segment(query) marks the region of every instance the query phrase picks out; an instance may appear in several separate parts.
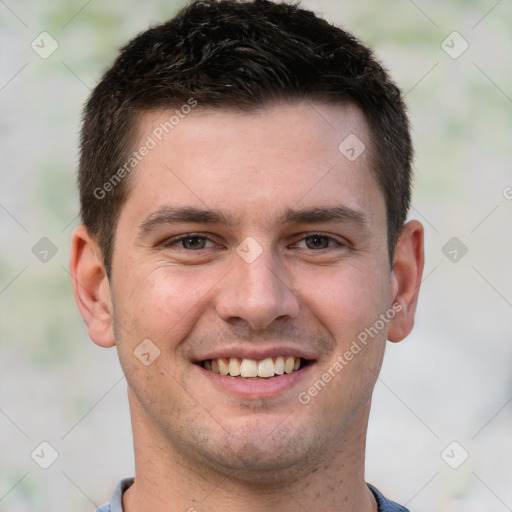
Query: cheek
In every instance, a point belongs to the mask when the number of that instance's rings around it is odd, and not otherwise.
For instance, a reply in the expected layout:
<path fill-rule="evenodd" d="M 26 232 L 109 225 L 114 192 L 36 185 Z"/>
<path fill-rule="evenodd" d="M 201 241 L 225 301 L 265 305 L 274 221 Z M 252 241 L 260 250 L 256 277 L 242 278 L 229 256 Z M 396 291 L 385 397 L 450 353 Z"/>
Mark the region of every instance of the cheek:
<path fill-rule="evenodd" d="M 129 331 L 141 339 L 149 338 L 157 344 L 170 348 L 176 346 L 188 333 L 191 327 L 201 315 L 208 300 L 208 293 L 220 279 L 212 272 L 207 275 L 197 272 L 178 272 L 167 264 L 157 265 L 152 264 L 153 269 L 146 272 L 143 265 L 138 275 L 133 274 L 115 289 L 116 302 L 119 321 L 126 325 L 125 331 Z"/>
<path fill-rule="evenodd" d="M 303 272 L 296 280 L 301 282 L 300 295 L 304 304 L 313 314 L 338 339 L 345 340 L 354 338 L 363 330 L 373 324 L 389 306 L 390 289 L 389 272 L 381 268 L 376 264 L 367 264 L 348 263 L 339 266 L 335 271 L 331 268 L 317 268 L 314 273 Z"/>

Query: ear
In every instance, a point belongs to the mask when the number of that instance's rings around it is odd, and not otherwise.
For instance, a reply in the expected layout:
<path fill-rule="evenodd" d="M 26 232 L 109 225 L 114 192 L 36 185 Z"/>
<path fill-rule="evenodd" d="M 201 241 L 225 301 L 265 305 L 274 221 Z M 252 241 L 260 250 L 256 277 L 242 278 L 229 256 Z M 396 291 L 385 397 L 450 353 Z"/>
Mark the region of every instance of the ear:
<path fill-rule="evenodd" d="M 100 248 L 85 226 L 81 225 L 73 231 L 71 248 L 70 269 L 75 299 L 83 319 L 87 326 L 89 335 L 92 341 L 102 347 L 112 347 L 115 343 L 112 321 L 112 304 L 109 284 Z"/>
<path fill-rule="evenodd" d="M 392 298 L 392 304 L 400 304 L 401 308 L 390 323 L 388 334 L 388 339 L 393 342 L 398 342 L 404 339 L 412 330 L 414 323 L 414 319 L 424 265 L 424 237 L 423 226 L 419 222 L 414 220 L 405 224 L 396 246 L 391 280 Z"/>

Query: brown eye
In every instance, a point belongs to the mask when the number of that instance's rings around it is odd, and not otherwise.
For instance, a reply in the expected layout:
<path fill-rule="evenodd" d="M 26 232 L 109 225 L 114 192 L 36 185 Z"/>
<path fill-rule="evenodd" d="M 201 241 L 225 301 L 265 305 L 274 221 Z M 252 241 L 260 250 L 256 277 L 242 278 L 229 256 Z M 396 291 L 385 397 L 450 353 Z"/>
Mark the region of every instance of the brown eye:
<path fill-rule="evenodd" d="M 329 247 L 330 242 L 330 238 L 326 236 L 318 235 L 313 235 L 305 238 L 306 245 L 308 249 L 324 249 Z"/>
<path fill-rule="evenodd" d="M 191 237 L 182 238 L 179 242 L 184 249 L 194 250 L 203 249 L 206 244 L 206 240 L 204 237 L 194 236 L 189 236 Z"/>

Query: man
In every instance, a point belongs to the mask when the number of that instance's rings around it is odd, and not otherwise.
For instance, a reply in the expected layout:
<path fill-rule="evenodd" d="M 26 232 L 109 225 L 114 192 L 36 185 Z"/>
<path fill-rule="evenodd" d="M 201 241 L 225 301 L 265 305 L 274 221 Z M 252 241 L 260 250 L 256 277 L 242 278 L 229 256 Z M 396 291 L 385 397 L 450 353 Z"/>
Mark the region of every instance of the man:
<path fill-rule="evenodd" d="M 372 393 L 381 365 L 386 341 L 399 342 L 412 330 L 423 264 L 423 229 L 417 221 L 405 222 L 410 200 L 412 151 L 408 123 L 399 91 L 368 49 L 348 34 L 298 7 L 259 0 L 252 2 L 195 1 L 171 21 L 142 33 L 127 45 L 91 95 L 84 114 L 79 181 L 83 224 L 73 233 L 71 267 L 76 299 L 92 340 L 102 347 L 116 346 L 127 381 L 135 450 L 136 478 L 121 481 L 110 503 L 99 510 L 112 512 L 207 511 L 404 511 L 364 481 L 365 440 Z"/>

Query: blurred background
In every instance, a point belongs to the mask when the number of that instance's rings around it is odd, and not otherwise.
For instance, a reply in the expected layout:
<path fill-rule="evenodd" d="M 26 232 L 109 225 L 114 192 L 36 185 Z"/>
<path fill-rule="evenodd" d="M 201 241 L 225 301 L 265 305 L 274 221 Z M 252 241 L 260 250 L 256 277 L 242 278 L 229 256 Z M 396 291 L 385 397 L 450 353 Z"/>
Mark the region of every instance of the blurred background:
<path fill-rule="evenodd" d="M 422 220 L 426 230 L 426 266 L 414 332 L 401 344 L 389 344 L 383 369 L 376 387 L 368 437 L 367 480 L 414 512 L 504 512 L 512 509 L 512 87 L 512 3 L 508 0 L 439 1 L 411 0 L 353 2 L 346 0 L 305 0 L 301 3 L 368 42 L 399 84 L 408 103 L 416 149 L 416 180 L 411 218 Z M 114 350 L 100 349 L 90 342 L 72 297 L 68 265 L 70 234 L 78 222 L 78 203 L 75 185 L 80 117 L 84 101 L 122 44 L 150 25 L 171 18 L 185 3 L 178 0 L 45 0 L 0 0 L 0 405 L 0 511 L 91 510 L 108 500 L 119 478 L 133 475 L 133 455 L 125 382 Z"/>

